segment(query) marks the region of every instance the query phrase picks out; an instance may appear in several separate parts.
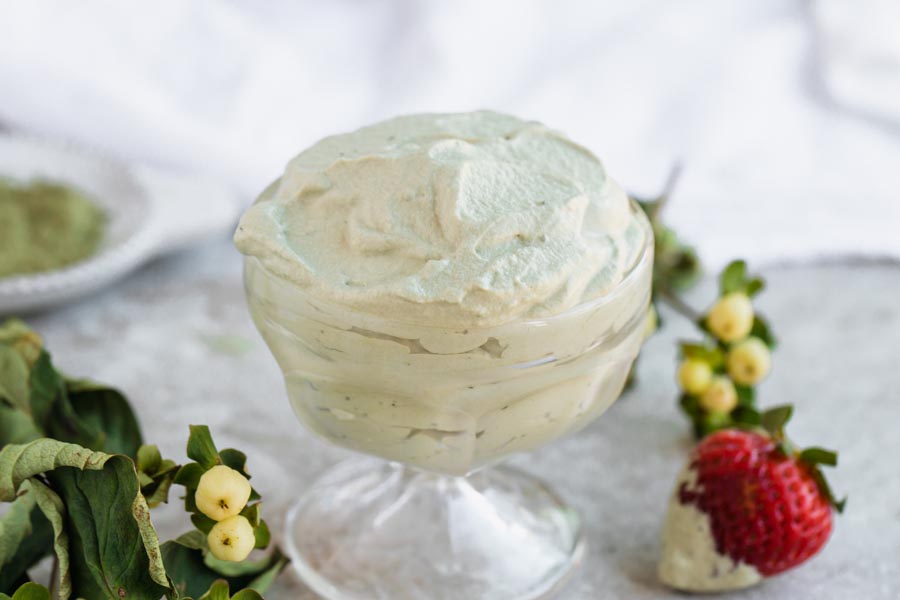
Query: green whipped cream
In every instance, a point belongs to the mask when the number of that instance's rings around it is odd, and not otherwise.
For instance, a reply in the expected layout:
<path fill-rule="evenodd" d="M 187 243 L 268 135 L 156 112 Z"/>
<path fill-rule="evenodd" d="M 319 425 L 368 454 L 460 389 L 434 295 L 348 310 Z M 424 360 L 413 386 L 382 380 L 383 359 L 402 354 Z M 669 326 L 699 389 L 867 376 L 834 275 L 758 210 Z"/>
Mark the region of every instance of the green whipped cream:
<path fill-rule="evenodd" d="M 85 260 L 96 252 L 103 237 L 106 221 L 105 213 L 93 202 L 77 191 L 64 185 L 45 181 L 21 183 L 0 179 L 0 277 L 38 273 L 58 269 Z"/>

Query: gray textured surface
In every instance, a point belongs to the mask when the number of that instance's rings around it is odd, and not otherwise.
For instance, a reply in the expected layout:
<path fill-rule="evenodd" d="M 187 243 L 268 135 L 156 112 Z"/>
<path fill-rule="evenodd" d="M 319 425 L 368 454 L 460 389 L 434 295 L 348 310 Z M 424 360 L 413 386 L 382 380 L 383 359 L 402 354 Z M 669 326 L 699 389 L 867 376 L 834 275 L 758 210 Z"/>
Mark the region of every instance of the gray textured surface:
<path fill-rule="evenodd" d="M 238 255 L 225 240 L 152 264 L 114 288 L 56 312 L 30 318 L 45 335 L 58 363 L 72 374 L 87 375 L 119 385 L 136 404 L 148 440 L 159 443 L 165 455 L 181 460 L 189 423 L 209 423 L 220 446 L 234 445 L 248 452 L 254 481 L 266 500 L 264 512 L 277 531 L 291 496 L 347 453 L 324 445 L 301 428 L 291 413 L 276 365 L 252 326 L 243 302 Z M 771 286 L 760 302 L 781 340 L 773 374 L 760 391 L 763 404 L 794 402 L 798 410 L 791 432 L 796 441 L 841 449 L 841 468 L 830 477 L 837 491 L 851 494 L 848 508 L 825 551 L 801 569 L 731 598 L 750 599 L 895 599 L 900 597 L 900 326 L 900 269 L 895 265 L 867 265 L 772 269 L 765 273 Z M 658 533 L 670 488 L 690 443 L 685 423 L 675 409 L 674 338 L 691 335 L 690 327 L 676 316 L 664 314 L 668 327 L 647 344 L 640 365 L 640 384 L 598 421 L 579 434 L 513 461 L 546 479 L 584 514 L 591 548 L 582 570 L 560 596 L 566 600 L 679 598 L 659 586 L 654 577 Z M 164 538 L 190 527 L 177 504 L 160 509 L 154 518 Z M 290 574 L 285 574 L 268 598 L 313 598 Z M 712 282 L 707 282 L 690 298 L 711 298 Z"/>

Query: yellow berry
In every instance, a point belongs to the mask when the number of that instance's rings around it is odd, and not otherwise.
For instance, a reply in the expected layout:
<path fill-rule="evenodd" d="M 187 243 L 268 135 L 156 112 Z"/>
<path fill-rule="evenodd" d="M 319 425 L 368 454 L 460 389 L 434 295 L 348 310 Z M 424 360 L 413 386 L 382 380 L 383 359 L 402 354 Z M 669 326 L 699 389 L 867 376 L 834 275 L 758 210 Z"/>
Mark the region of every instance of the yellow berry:
<path fill-rule="evenodd" d="M 748 336 L 753 326 L 754 312 L 752 304 L 748 296 L 740 292 L 734 292 L 725 295 L 711 308 L 706 318 L 707 325 L 712 333 L 720 340 L 727 343 L 740 340 Z"/>
<path fill-rule="evenodd" d="M 682 362 L 677 375 L 679 384 L 684 391 L 688 394 L 698 396 L 704 393 L 709 387 L 713 379 L 713 374 L 712 369 L 708 363 L 702 360 L 693 358 L 689 358 Z"/>
<path fill-rule="evenodd" d="M 255 545 L 255 536 L 253 528 L 246 517 L 239 515 L 235 515 L 218 522 L 210 531 L 207 538 L 209 549 L 216 558 L 226 561 L 237 562 L 244 560 L 251 552 Z"/>
<path fill-rule="evenodd" d="M 708 388 L 700 397 L 699 404 L 705 411 L 713 413 L 729 413 L 738 405 L 738 396 L 734 385 L 729 378 L 722 376 L 716 376 L 713 380 Z"/>
<path fill-rule="evenodd" d="M 239 472 L 229 467 L 222 465 L 217 465 L 208 470 L 201 477 L 195 495 L 195 502 L 199 510 L 208 517 L 216 521 L 220 521 L 238 514 L 247 505 L 251 492 L 251 487 L 248 480 Z"/>
<path fill-rule="evenodd" d="M 730 348 L 726 361 L 727 372 L 735 382 L 742 385 L 754 385 L 766 377 L 771 367 L 771 353 L 763 341 L 755 337 L 751 337 Z"/>

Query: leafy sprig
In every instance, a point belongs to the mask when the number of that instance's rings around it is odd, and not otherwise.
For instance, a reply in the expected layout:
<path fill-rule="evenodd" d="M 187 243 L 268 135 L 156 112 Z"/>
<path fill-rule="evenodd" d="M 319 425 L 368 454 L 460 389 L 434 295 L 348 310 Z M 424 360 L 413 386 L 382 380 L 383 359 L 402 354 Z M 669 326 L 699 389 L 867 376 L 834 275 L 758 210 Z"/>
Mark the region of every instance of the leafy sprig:
<path fill-rule="evenodd" d="M 838 463 L 838 455 L 835 451 L 819 447 L 798 448 L 786 435 L 785 427 L 793 414 L 793 405 L 781 405 L 770 408 L 761 414 L 760 425 L 776 443 L 781 453 L 786 457 L 795 458 L 808 469 L 820 492 L 827 501 L 840 513 L 844 510 L 848 498 L 837 499 L 820 467 L 836 467 Z"/>
<path fill-rule="evenodd" d="M 187 454 L 194 461 L 182 466 L 162 457 L 156 446 L 144 444 L 138 421 L 128 401 L 119 391 L 100 383 L 66 377 L 55 368 L 40 336 L 21 321 L 11 320 L 0 325 L 0 501 L 11 504 L 0 520 L 0 599 L 41 600 L 76 597 L 90 600 L 132 598 L 190 598 L 227 599 L 232 589 L 239 600 L 256 600 L 288 562 L 277 548 L 261 559 L 228 564 L 213 557 L 206 543 L 207 524 L 193 502 L 197 478 L 213 464 L 225 464 L 249 477 L 244 453 L 234 449 L 217 450 L 207 427 L 191 426 Z M 166 501 L 174 483 L 186 485 L 185 504 L 196 528 L 177 539 L 160 544 L 150 518 L 150 508 Z M 242 511 L 254 529 L 258 549 L 268 547 L 271 535 L 261 516 L 259 494 L 252 492 L 252 502 Z M 49 589 L 28 581 L 28 570 L 47 555 L 54 556 L 54 577 Z"/>

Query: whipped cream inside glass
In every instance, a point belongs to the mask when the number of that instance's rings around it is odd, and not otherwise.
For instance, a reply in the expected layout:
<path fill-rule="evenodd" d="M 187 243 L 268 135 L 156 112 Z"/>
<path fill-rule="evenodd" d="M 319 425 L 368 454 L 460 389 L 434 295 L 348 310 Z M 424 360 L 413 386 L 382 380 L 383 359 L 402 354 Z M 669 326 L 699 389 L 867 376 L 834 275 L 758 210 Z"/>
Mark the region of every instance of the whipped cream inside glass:
<path fill-rule="evenodd" d="M 339 445 L 434 473 L 463 476 L 514 452 L 531 449 L 588 423 L 616 400 L 641 343 L 650 293 L 652 233 L 645 217 L 589 151 L 543 125 L 492 112 L 403 116 L 321 141 L 297 156 L 241 219 L 234 241 L 245 257 L 245 282 L 251 314 L 285 375 L 289 395 L 300 420 L 319 435 Z M 370 583 L 355 596 L 313 587 L 328 597 L 365 597 Z M 526 598 L 529 588 L 512 588 L 509 597 Z M 467 593 L 501 598 L 475 586 Z"/>

